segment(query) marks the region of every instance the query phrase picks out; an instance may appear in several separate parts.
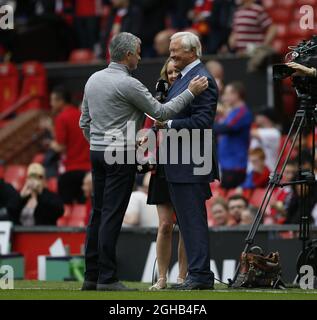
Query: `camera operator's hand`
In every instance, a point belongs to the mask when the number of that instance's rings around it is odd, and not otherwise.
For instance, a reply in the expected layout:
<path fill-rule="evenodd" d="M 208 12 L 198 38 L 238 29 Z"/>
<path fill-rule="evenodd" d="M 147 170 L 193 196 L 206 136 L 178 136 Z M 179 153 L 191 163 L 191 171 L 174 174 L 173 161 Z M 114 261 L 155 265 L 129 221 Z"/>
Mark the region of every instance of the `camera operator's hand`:
<path fill-rule="evenodd" d="M 188 88 L 191 92 L 193 95 L 197 96 L 201 93 L 208 88 L 208 81 L 207 77 L 202 77 L 196 76 L 194 79 L 193 78 L 189 84 Z"/>
<path fill-rule="evenodd" d="M 305 76 L 316 77 L 316 69 L 314 68 L 309 68 L 305 66 L 294 62 L 290 62 L 290 63 L 285 64 L 289 67 L 297 71 L 292 75 L 295 76 Z"/>

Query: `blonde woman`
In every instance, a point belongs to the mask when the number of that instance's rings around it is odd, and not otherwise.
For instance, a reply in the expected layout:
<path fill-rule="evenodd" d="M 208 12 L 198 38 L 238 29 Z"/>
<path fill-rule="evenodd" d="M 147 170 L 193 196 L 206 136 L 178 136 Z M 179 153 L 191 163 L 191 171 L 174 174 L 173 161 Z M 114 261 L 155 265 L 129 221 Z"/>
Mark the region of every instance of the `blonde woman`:
<path fill-rule="evenodd" d="M 156 171 L 151 177 L 149 186 L 148 199 L 147 203 L 150 204 L 157 205 L 157 209 L 159 218 L 159 223 L 156 246 L 157 254 L 157 260 L 159 276 L 158 280 L 154 285 L 150 287 L 150 290 L 159 290 L 167 288 L 167 274 L 171 258 L 172 248 L 172 237 L 174 221 L 174 210 L 169 196 L 168 187 L 165 177 L 163 166 L 157 165 Z M 180 233 L 179 236 L 178 254 L 179 270 L 179 274 L 177 280 L 179 284 L 183 283 L 187 274 L 187 260 L 183 240 Z M 176 79 L 179 73 L 176 69 L 172 60 L 169 58 L 166 62 L 161 71 L 161 78 L 169 83 L 170 87 Z M 144 126 L 148 128 L 153 125 L 148 117 Z"/>

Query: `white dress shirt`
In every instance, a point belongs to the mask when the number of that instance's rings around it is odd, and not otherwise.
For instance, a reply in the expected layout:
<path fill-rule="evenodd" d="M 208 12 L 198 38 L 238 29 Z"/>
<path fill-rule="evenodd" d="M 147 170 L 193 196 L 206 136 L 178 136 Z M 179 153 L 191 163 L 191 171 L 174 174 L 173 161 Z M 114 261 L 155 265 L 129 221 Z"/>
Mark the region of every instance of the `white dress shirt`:
<path fill-rule="evenodd" d="M 196 59 L 196 60 L 189 64 L 180 72 L 182 76 L 182 78 L 191 70 L 200 63 L 201 63 L 201 60 L 200 59 Z M 170 128 L 171 128 L 172 120 L 168 120 L 167 123 L 167 127 Z"/>

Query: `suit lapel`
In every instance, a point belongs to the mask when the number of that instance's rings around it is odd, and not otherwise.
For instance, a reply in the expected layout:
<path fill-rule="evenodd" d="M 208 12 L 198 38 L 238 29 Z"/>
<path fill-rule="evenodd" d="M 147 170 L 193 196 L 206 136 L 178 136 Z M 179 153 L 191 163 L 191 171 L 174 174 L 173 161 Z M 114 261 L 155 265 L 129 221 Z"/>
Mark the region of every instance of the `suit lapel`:
<path fill-rule="evenodd" d="M 200 69 L 203 64 L 201 63 L 199 63 L 199 64 L 190 70 L 185 76 L 180 79 L 175 80 L 168 93 L 167 101 L 171 100 L 173 98 L 181 93 L 186 90 L 191 79 L 196 75 L 198 70 Z"/>

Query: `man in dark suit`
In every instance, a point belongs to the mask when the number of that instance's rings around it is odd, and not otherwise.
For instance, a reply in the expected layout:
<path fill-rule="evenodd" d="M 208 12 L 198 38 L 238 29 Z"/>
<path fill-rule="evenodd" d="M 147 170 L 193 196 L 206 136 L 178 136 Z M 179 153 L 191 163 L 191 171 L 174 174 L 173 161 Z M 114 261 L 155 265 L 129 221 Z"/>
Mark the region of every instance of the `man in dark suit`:
<path fill-rule="evenodd" d="M 167 138 L 167 163 L 164 167 L 172 202 L 176 212 L 179 225 L 185 244 L 188 261 L 188 275 L 184 284 L 174 287 L 181 290 L 212 289 L 214 282 L 214 276 L 210 269 L 209 242 L 207 218 L 205 202 L 211 195 L 209 183 L 215 179 L 219 179 L 215 148 L 207 148 L 204 139 L 204 129 L 211 130 L 212 128 L 217 106 L 218 90 L 214 80 L 199 59 L 201 55 L 201 45 L 197 36 L 189 32 L 179 32 L 172 36 L 170 46 L 170 55 L 174 62 L 176 68 L 180 70 L 180 75 L 168 92 L 167 102 L 182 93 L 193 78 L 197 76 L 204 76 L 208 78 L 209 88 L 198 96 L 184 109 L 167 122 L 167 127 L 175 130 L 188 129 L 190 138 L 186 145 L 179 139 L 176 143 L 178 148 L 177 155 L 179 161 L 183 151 L 182 147 L 191 151 L 189 163 L 180 162 L 171 165 L 171 154 L 176 146 L 171 146 L 172 140 Z M 196 165 L 192 148 L 200 144 L 201 155 L 208 151 L 207 157 L 212 163 L 212 168 L 207 172 L 198 174 L 194 170 L 202 166 Z M 199 129 L 199 136 L 195 138 L 193 129 Z M 209 147 L 213 144 L 210 137 Z"/>

